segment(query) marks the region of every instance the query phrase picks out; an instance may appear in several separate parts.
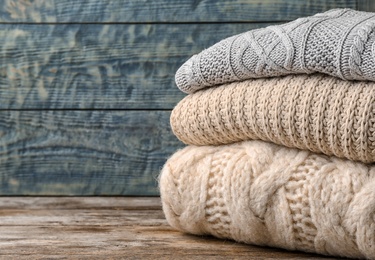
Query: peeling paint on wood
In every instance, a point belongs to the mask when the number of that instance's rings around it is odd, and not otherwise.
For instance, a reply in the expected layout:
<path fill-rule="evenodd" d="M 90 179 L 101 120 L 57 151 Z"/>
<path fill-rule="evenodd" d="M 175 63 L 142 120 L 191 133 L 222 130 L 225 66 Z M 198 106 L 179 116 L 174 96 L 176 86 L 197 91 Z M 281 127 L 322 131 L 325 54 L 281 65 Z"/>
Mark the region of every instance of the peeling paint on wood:
<path fill-rule="evenodd" d="M 6 22 L 13 23 L 17 22 L 40 23 L 78 23 L 97 22 L 101 23 L 126 22 L 132 23 L 139 22 L 143 23 L 162 22 L 205 22 L 282 21 L 295 19 L 302 16 L 306 16 L 321 12 L 334 8 L 357 8 L 357 0 L 283 0 L 226 0 L 222 1 L 210 0 L 201 1 L 193 0 L 174 0 L 173 3 L 167 0 L 159 0 L 155 1 L 145 0 L 78 0 L 3 0 L 6 2 L 0 6 L 0 22 Z"/>
<path fill-rule="evenodd" d="M 173 136 L 169 126 L 169 111 L 164 111 L 0 111 L 0 195 L 138 195 L 154 195 L 158 194 L 156 181 L 161 168 L 167 158 L 182 144 Z"/>

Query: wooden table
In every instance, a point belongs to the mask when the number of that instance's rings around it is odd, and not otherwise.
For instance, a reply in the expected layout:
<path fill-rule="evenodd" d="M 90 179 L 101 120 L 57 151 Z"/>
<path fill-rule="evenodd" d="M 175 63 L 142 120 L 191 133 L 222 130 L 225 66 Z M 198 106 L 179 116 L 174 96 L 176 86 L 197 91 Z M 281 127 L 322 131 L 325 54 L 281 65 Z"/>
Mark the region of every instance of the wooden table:
<path fill-rule="evenodd" d="M 315 255 L 246 245 L 227 240 L 221 240 L 210 237 L 203 237 L 187 235 L 174 230 L 167 224 L 161 209 L 160 199 L 155 197 L 0 197 L 0 259 L 334 259 Z"/>

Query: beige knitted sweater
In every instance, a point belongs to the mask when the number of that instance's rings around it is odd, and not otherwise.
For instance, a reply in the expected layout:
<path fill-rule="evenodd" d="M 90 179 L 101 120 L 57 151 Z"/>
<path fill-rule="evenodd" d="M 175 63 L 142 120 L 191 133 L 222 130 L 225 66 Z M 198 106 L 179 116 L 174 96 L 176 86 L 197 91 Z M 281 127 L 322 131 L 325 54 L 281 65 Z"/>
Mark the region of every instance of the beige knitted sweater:
<path fill-rule="evenodd" d="M 344 81 L 340 79 L 322 74 L 308 75 L 301 75 L 248 80 L 198 91 L 185 97 L 173 110 L 171 116 L 171 124 L 174 134 L 182 141 L 187 144 L 200 145 L 214 145 L 225 144 L 245 140 L 258 139 L 282 145 L 364 162 L 375 162 L 375 82 L 364 82 Z"/>
<path fill-rule="evenodd" d="M 247 141 L 229 145 L 217 146 L 189 146 L 175 153 L 167 162 L 162 171 L 160 178 L 160 189 L 164 212 L 169 223 L 176 229 L 195 234 L 211 234 L 220 238 L 228 238 L 251 244 L 272 246 L 338 256 L 375 259 L 375 166 L 317 154 L 296 149 L 287 148 L 260 141 Z"/>

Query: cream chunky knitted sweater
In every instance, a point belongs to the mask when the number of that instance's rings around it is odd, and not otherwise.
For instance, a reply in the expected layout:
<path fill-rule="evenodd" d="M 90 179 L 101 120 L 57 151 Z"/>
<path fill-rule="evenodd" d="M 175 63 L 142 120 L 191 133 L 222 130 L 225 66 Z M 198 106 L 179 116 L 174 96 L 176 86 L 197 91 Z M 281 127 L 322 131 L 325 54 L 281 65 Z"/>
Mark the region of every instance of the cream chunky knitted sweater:
<path fill-rule="evenodd" d="M 301 74 L 263 79 L 255 79 L 238 82 L 202 90 L 187 96 L 173 109 L 171 116 L 171 124 L 174 134 L 186 144 L 201 145 L 213 145 L 226 144 L 243 140 L 260 139 L 289 147 L 293 147 L 364 162 L 375 162 L 375 82 L 351 81 L 346 81 L 322 74 L 308 75 Z"/>
<path fill-rule="evenodd" d="M 189 59 L 176 73 L 176 84 L 184 92 L 191 93 L 205 87 L 252 78 L 276 76 L 291 74 L 319 72 L 350 80 L 368 80 L 375 81 L 375 34 L 373 30 L 375 26 L 375 14 L 347 9 L 337 9 L 309 17 L 298 19 L 289 23 L 246 32 L 223 40 Z"/>
<path fill-rule="evenodd" d="M 175 153 L 167 162 L 162 171 L 160 178 L 160 187 L 163 209 L 169 223 L 178 230 L 195 234 L 211 234 L 220 238 L 228 238 L 251 244 L 272 246 L 295 250 L 301 250 L 329 255 L 375 259 L 375 166 L 316 154 L 310 152 L 287 148 L 260 141 L 249 141 L 235 144 L 219 146 L 189 146 Z"/>

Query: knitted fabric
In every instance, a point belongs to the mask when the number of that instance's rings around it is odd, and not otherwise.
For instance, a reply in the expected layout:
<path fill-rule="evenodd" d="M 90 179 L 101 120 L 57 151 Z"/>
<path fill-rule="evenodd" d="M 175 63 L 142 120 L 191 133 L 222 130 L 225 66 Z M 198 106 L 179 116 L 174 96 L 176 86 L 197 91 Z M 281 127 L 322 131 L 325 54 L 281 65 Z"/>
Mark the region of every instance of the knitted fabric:
<path fill-rule="evenodd" d="M 286 146 L 364 162 L 375 162 L 375 82 L 351 81 L 346 81 L 322 74 L 300 74 L 264 79 L 256 79 L 232 83 L 202 90 L 187 96 L 179 102 L 172 112 L 170 121 L 174 134 L 182 141 L 187 144 L 200 145 L 213 145 L 226 144 L 239 141 L 258 139 Z"/>
<path fill-rule="evenodd" d="M 186 93 L 191 93 L 205 87 L 252 78 L 266 77 L 293 74 L 319 72 L 350 80 L 368 80 L 375 81 L 375 35 L 374 31 L 375 23 L 375 13 L 363 12 L 346 9 L 336 9 L 327 12 L 304 18 L 300 18 L 286 24 L 253 30 L 225 39 L 196 55 L 191 58 L 180 67 L 175 76 L 177 86 Z"/>
<path fill-rule="evenodd" d="M 375 166 L 317 154 L 296 149 L 287 148 L 260 141 L 247 141 L 218 147 L 212 146 L 189 146 L 175 153 L 167 162 L 162 171 L 159 184 L 164 212 L 170 225 L 181 231 L 199 235 L 208 234 L 221 238 L 227 238 L 250 244 L 271 246 L 337 256 L 375 259 Z"/>

